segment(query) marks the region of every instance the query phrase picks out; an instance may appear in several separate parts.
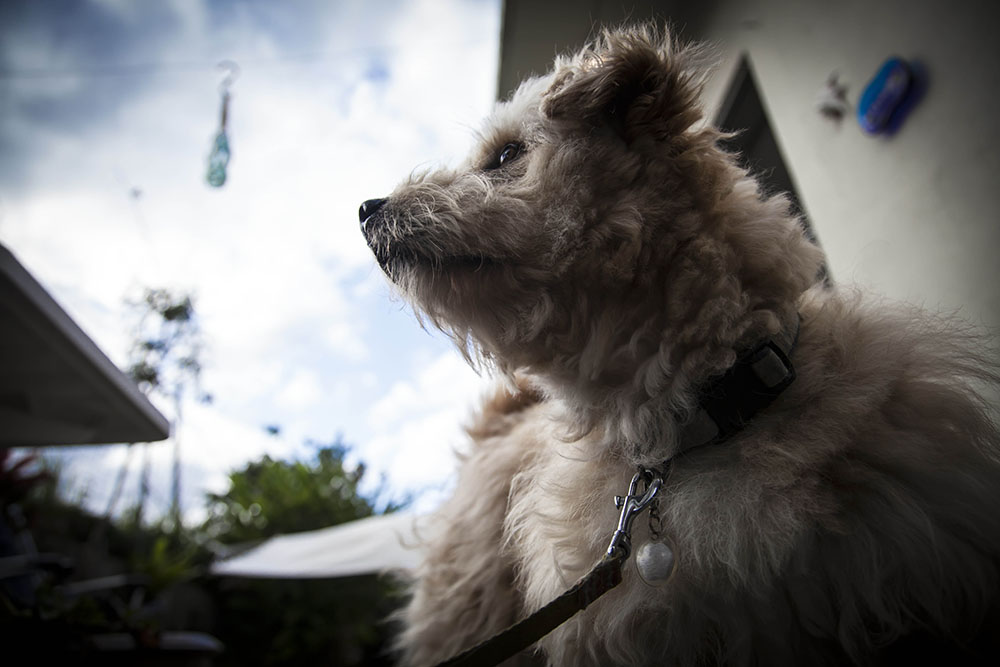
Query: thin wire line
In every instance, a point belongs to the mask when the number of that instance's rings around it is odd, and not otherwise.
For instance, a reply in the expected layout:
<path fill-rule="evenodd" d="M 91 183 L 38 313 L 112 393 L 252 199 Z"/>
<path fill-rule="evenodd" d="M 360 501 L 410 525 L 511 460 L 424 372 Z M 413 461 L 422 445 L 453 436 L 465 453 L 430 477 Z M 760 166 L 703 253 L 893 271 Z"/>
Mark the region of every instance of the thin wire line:
<path fill-rule="evenodd" d="M 109 78 L 121 78 L 179 73 L 192 73 L 214 71 L 218 69 L 219 59 L 213 61 L 161 63 L 143 63 L 112 65 L 104 65 L 71 69 L 26 68 L 20 69 L 0 69 L 0 80 L 32 80 L 69 78 L 86 79 Z M 240 63 L 242 68 L 274 67 L 317 64 L 322 62 L 377 55 L 389 55 L 402 49 L 399 47 L 372 47 L 350 50 L 296 54 L 270 59 L 252 59 L 228 58 Z M 461 50 L 481 44 L 479 40 L 467 41 L 436 45 L 434 48 Z"/>

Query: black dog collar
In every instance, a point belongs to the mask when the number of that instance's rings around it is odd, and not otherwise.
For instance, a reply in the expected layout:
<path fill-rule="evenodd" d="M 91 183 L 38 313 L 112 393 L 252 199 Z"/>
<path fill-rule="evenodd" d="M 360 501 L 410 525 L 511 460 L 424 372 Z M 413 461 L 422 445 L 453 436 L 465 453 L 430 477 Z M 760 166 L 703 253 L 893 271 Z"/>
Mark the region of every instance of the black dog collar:
<path fill-rule="evenodd" d="M 796 317 L 793 326 L 773 337 L 764 340 L 738 358 L 735 364 L 724 373 L 709 381 L 700 394 L 698 409 L 681 426 L 679 454 L 700 446 L 724 441 L 739 431 L 755 416 L 771 404 L 797 377 L 790 357 L 798 339 L 801 317 Z"/>

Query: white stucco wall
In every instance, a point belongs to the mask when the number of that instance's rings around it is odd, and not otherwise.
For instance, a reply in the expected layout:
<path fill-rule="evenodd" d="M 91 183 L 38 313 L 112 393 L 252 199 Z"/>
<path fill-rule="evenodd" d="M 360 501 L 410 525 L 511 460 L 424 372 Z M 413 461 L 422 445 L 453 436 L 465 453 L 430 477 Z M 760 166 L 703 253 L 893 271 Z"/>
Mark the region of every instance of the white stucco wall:
<path fill-rule="evenodd" d="M 743 51 L 749 54 L 775 134 L 828 259 L 835 282 L 857 283 L 894 298 L 920 303 L 930 308 L 956 311 L 978 323 L 1000 329 L 1000 41 L 996 36 L 1000 3 L 959 1 L 939 2 L 896 0 L 878 2 L 836 1 L 731 0 L 718 2 L 699 20 L 701 37 L 713 41 L 723 59 L 706 90 L 708 106 L 717 107 Z M 851 115 L 839 126 L 816 112 L 815 97 L 830 73 L 836 71 L 849 87 L 848 100 L 855 106 L 865 85 L 888 56 L 922 60 L 929 74 L 928 92 L 896 135 L 888 139 L 867 137 Z"/>

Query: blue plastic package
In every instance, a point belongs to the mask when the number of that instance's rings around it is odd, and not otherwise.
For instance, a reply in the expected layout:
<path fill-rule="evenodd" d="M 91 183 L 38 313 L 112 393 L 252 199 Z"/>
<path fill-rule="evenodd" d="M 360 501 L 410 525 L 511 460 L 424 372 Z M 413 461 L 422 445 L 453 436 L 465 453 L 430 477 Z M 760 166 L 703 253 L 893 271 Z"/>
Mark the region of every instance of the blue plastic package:
<path fill-rule="evenodd" d="M 863 91 L 859 101 L 857 116 L 859 123 L 864 130 L 871 134 L 879 134 L 888 133 L 897 129 L 910 105 L 916 89 L 913 69 L 900 58 L 892 57 L 885 62 Z"/>

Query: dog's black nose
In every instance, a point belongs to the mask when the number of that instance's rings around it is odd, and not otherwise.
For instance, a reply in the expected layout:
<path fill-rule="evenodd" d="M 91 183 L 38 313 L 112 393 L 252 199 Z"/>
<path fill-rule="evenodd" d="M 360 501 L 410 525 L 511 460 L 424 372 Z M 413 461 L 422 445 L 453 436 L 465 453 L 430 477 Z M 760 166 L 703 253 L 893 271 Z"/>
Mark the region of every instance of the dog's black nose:
<path fill-rule="evenodd" d="M 359 209 L 359 219 L 361 223 L 365 222 L 386 204 L 387 199 L 383 198 L 378 199 L 371 199 L 362 203 Z"/>

